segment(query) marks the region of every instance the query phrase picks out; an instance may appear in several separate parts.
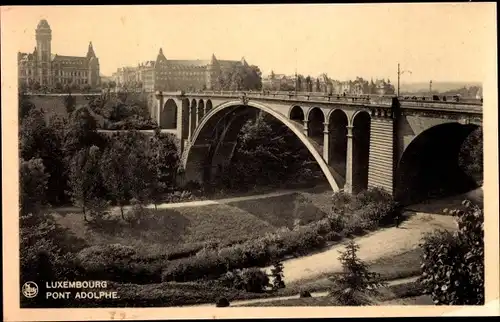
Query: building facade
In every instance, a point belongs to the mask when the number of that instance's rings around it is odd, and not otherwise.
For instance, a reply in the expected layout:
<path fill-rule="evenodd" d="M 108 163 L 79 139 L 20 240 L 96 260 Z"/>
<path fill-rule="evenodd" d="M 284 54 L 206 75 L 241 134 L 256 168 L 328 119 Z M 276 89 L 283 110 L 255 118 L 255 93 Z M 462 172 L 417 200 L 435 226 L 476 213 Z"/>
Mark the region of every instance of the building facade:
<path fill-rule="evenodd" d="M 28 86 L 35 84 L 39 86 L 55 87 L 67 85 L 74 86 L 83 86 L 87 85 L 93 88 L 98 87 L 100 83 L 99 60 L 95 53 L 91 41 L 89 44 L 86 56 L 81 57 L 75 56 L 65 56 L 52 53 L 51 49 L 52 31 L 46 19 L 42 19 L 38 24 L 36 31 L 36 46 L 32 53 L 18 53 L 18 74 L 19 84 L 24 84 Z"/>
<path fill-rule="evenodd" d="M 139 64 L 135 67 L 126 67 L 120 68 L 113 74 L 113 78 L 119 88 L 127 87 L 132 88 L 141 88 L 148 92 L 157 91 L 202 90 L 206 89 L 210 90 L 215 88 L 220 74 L 224 71 L 232 69 L 235 65 L 240 64 L 244 66 L 248 66 L 247 62 L 243 59 L 238 61 L 234 60 L 218 60 L 213 54 L 210 60 L 175 60 L 167 59 L 161 47 L 155 61 L 149 61 Z"/>

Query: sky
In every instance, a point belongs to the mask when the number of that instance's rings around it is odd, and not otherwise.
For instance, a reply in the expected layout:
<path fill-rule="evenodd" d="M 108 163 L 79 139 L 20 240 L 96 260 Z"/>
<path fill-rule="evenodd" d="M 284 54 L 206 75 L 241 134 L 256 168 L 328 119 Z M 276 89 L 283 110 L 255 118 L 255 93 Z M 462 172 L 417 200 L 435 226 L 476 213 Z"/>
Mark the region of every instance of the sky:
<path fill-rule="evenodd" d="M 495 5 L 490 3 L 471 3 L 407 4 L 373 4 L 259 5 L 109 6 L 80 6 L 2 7 L 2 29 L 15 44 L 16 51 L 31 52 L 35 46 L 35 29 L 40 19 L 46 19 L 52 30 L 52 52 L 63 55 L 85 56 L 90 40 L 100 61 L 101 74 L 109 76 L 121 66 L 135 66 L 140 61 L 155 60 L 161 46 L 167 59 L 209 59 L 213 53 L 220 59 L 240 60 L 243 56 L 250 64 L 258 65 L 264 74 L 275 73 L 293 74 L 296 70 L 299 74 L 315 76 L 325 72 L 332 78 L 340 80 L 352 79 L 358 76 L 365 78 L 390 78 L 391 82 L 396 83 L 398 61 L 405 72 L 401 77 L 401 82 L 456 81 L 481 82 L 491 66 L 484 64 L 487 46 L 495 46 L 496 38 L 491 37 L 491 27 L 495 20 Z"/>

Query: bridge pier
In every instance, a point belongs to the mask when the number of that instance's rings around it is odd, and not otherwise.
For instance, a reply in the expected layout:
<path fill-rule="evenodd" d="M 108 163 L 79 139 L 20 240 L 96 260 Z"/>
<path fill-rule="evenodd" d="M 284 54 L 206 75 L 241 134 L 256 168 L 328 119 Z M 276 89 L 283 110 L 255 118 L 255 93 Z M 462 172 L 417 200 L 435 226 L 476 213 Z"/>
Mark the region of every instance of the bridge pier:
<path fill-rule="evenodd" d="M 323 134 L 324 132 L 323 149 L 323 157 L 326 163 L 329 164 L 330 160 L 329 159 L 330 153 L 329 134 L 330 136 L 329 129 L 329 124 L 330 123 L 326 122 L 324 124 L 324 129 Z"/>
<path fill-rule="evenodd" d="M 304 135 L 309 136 L 309 132 L 308 127 L 309 120 L 305 119 L 303 122 L 304 125 L 303 130 Z"/>
<path fill-rule="evenodd" d="M 346 179 L 344 187 L 344 191 L 350 194 L 353 192 L 353 175 L 352 171 L 353 157 L 353 126 L 347 126 L 347 141 L 346 164 Z"/>

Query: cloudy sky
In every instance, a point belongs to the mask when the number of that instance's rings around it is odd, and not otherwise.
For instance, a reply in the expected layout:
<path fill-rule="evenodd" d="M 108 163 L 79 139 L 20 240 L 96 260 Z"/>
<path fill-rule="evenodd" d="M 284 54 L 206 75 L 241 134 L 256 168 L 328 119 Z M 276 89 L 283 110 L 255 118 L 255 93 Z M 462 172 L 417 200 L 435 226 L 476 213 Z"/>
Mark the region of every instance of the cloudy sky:
<path fill-rule="evenodd" d="M 366 78 L 384 77 L 396 82 L 398 61 L 404 70 L 409 70 L 413 73 L 403 75 L 402 81 L 415 82 L 442 81 L 482 81 L 490 66 L 484 64 L 487 46 L 495 46 L 490 30 L 496 14 L 494 5 L 486 3 L 455 4 L 293 5 L 173 6 L 106 6 L 94 7 L 72 6 L 18 7 L 2 8 L 2 28 L 15 49 L 23 52 L 32 51 L 35 45 L 35 29 L 39 19 L 47 19 L 52 29 L 52 52 L 64 55 L 84 56 L 90 40 L 100 60 L 101 74 L 110 75 L 119 67 L 155 59 L 160 46 L 168 59 L 209 59 L 213 52 L 219 59 L 239 59 L 244 56 L 249 63 L 258 65 L 266 75 L 273 69 L 276 73 L 294 73 L 295 69 L 302 74 L 316 75 L 325 72 L 332 78 L 343 80 L 360 76 Z"/>

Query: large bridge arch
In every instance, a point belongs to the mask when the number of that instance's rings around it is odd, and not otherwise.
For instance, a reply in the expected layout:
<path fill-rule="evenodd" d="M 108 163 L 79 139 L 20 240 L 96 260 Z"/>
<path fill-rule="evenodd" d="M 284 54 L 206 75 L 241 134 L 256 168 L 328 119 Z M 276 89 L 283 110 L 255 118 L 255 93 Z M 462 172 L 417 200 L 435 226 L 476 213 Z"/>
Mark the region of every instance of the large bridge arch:
<path fill-rule="evenodd" d="M 475 180 L 467 175 L 459 165 L 459 155 L 461 147 L 468 136 L 480 126 L 473 124 L 463 124 L 456 122 L 449 122 L 432 126 L 415 137 L 403 152 L 395 171 L 394 185 L 395 191 L 395 198 L 403 204 L 408 204 L 422 201 L 431 198 L 448 196 L 466 192 L 477 187 Z"/>
<path fill-rule="evenodd" d="M 160 128 L 163 129 L 176 129 L 177 127 L 177 117 L 178 109 L 177 105 L 173 99 L 168 99 L 165 103 L 161 111 L 160 116 Z"/>
<path fill-rule="evenodd" d="M 320 154 L 309 139 L 297 125 L 286 116 L 262 104 L 251 101 L 244 105 L 239 101 L 231 101 L 222 104 L 212 109 L 201 122 L 194 132 L 192 139 L 192 143 L 185 151 L 182 159 L 186 177 L 185 181 L 204 181 L 206 168 L 213 165 L 210 155 L 215 149 L 219 149 L 220 145 L 217 139 L 221 138 L 221 132 L 218 125 L 222 122 L 229 122 L 240 128 L 236 130 L 235 128 L 229 130 L 234 134 L 239 131 L 244 122 L 233 122 L 231 118 L 237 116 L 237 113 L 241 113 L 245 110 L 252 109 L 265 112 L 277 119 L 289 128 L 307 148 L 318 164 L 328 181 L 333 191 L 339 191 L 339 186 L 329 169 L 327 164 Z M 230 160 L 235 144 L 235 142 L 233 148 L 223 149 L 225 155 L 220 159 Z"/>

